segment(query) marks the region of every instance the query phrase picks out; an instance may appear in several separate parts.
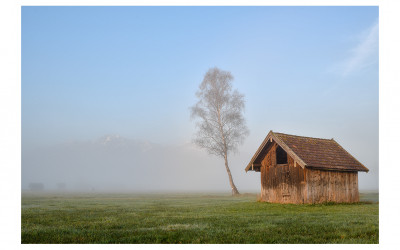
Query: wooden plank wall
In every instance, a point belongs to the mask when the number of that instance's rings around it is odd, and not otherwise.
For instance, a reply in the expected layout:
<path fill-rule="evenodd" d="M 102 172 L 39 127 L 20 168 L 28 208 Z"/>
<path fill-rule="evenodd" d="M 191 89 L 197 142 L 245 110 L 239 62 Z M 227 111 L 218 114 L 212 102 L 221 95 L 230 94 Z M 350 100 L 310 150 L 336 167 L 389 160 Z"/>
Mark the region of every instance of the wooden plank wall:
<path fill-rule="evenodd" d="M 307 203 L 335 202 L 359 202 L 358 179 L 358 172 L 348 172 L 328 171 L 312 169 L 307 169 L 306 173 L 307 185 Z"/>
<path fill-rule="evenodd" d="M 305 176 L 305 169 L 303 169 L 298 165 L 295 166 L 292 158 L 288 154 L 288 164 L 276 164 L 276 153 L 277 144 L 275 144 L 264 158 L 261 164 L 261 199 L 264 201 L 278 203 L 304 203 L 306 200 L 305 183 L 306 185 Z"/>
<path fill-rule="evenodd" d="M 278 145 L 275 143 L 265 157 L 261 163 L 261 201 L 277 203 L 307 203 L 336 202 L 359 202 L 358 181 L 358 172 L 347 172 L 327 171 L 305 168 L 301 168 L 298 164 L 294 165 L 294 161 L 288 154 L 288 164 L 276 164 L 276 149 Z"/>

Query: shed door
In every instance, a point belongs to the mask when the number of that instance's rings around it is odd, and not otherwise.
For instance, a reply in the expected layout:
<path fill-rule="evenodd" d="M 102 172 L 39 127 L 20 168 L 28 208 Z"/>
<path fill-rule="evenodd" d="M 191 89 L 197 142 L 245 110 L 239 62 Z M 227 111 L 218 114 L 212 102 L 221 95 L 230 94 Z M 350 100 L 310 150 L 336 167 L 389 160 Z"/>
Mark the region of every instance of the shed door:
<path fill-rule="evenodd" d="M 284 199 L 285 200 L 289 198 L 290 198 L 289 185 L 290 177 L 289 166 L 286 166 L 282 167 L 282 195 Z"/>

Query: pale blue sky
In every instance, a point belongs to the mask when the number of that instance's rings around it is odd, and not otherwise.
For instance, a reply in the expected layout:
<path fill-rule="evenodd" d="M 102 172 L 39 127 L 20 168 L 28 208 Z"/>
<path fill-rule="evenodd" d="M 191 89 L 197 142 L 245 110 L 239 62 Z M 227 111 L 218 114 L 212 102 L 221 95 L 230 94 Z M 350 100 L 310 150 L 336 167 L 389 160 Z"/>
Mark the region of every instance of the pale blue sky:
<path fill-rule="evenodd" d="M 377 188 L 378 180 L 378 7 L 22 7 L 22 149 L 26 149 L 77 140 L 90 140 L 106 134 L 114 134 L 164 144 L 180 145 L 191 141 L 195 126 L 190 119 L 189 107 L 195 103 L 195 93 L 206 71 L 214 65 L 235 75 L 234 87 L 246 95 L 246 120 L 251 133 L 240 151 L 248 158 L 253 154 L 269 130 L 314 137 L 334 138 L 373 171 L 364 180 Z"/>

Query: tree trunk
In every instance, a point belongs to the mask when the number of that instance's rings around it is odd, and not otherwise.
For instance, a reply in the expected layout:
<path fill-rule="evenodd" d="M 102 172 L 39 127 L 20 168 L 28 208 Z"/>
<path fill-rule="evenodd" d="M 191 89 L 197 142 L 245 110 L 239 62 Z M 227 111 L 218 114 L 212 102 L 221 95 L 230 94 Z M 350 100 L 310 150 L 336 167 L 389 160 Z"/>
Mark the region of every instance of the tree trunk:
<path fill-rule="evenodd" d="M 226 143 L 226 139 L 225 139 L 223 127 L 221 121 L 220 109 L 218 108 L 217 112 L 218 118 L 218 123 L 221 137 L 223 142 L 224 148 L 224 157 L 226 170 L 228 175 L 230 184 L 232 191 L 232 195 L 238 195 L 239 193 L 233 181 L 233 180 L 228 164 L 228 157 L 227 159 L 228 153 L 228 148 Z"/>
<path fill-rule="evenodd" d="M 224 157 L 226 170 L 228 175 L 230 184 L 232 191 L 232 195 L 238 195 L 239 193 L 239 192 L 236 187 L 233 181 L 233 180 L 228 164 L 227 154 L 225 153 Z"/>

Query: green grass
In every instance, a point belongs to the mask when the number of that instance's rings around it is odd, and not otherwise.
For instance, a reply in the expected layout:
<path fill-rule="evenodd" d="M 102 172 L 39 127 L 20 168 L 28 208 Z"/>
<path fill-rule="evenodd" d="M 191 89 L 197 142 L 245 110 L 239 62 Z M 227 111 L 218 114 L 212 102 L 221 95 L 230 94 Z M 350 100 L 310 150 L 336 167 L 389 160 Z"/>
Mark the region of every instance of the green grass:
<path fill-rule="evenodd" d="M 379 207 L 376 194 L 361 195 L 362 202 L 355 204 L 326 204 L 310 205 L 274 204 L 257 202 L 257 195 L 245 195 L 238 197 L 219 194 L 211 195 L 197 194 L 55 194 L 22 194 L 22 243 L 378 243 L 379 234 L 378 221 Z"/>

